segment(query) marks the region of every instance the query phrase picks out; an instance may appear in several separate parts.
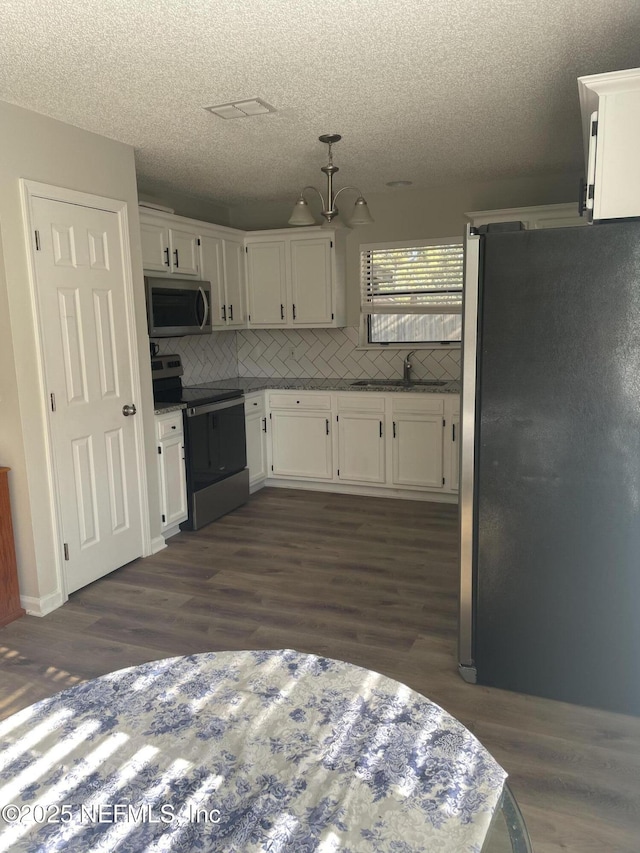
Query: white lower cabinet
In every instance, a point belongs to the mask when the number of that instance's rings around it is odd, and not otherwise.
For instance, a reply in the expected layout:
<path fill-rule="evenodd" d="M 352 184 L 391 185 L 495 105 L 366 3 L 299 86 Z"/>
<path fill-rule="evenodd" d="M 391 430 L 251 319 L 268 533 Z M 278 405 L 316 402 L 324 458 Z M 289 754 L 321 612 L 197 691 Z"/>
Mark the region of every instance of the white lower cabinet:
<path fill-rule="evenodd" d="M 329 480 L 333 478 L 332 421 L 332 399 L 330 394 L 309 392 L 268 392 L 271 432 L 271 465 L 270 476 L 304 478 L 314 480 Z"/>
<path fill-rule="evenodd" d="M 405 487 L 442 490 L 445 484 L 444 471 L 444 398 L 433 395 L 404 393 L 395 395 L 391 403 L 392 425 L 392 451 L 391 484 Z"/>
<path fill-rule="evenodd" d="M 267 421 L 270 434 L 266 436 L 271 455 L 267 481 L 285 479 L 311 481 L 304 488 L 313 488 L 313 480 L 322 488 L 328 488 L 327 481 L 351 491 L 384 489 L 396 495 L 424 492 L 447 495 L 443 500 L 455 500 L 458 486 L 459 397 L 455 394 L 348 392 L 286 391 L 267 391 Z"/>
<path fill-rule="evenodd" d="M 443 468 L 443 418 L 439 416 L 402 413 L 393 417 L 392 472 L 391 483 L 397 485 L 434 489 L 442 489 L 444 485 Z"/>
<path fill-rule="evenodd" d="M 338 394 L 336 406 L 337 446 L 336 475 L 340 482 L 371 484 L 384 484 L 386 479 L 385 426 L 385 395 L 363 392 L 355 394 Z"/>
<path fill-rule="evenodd" d="M 158 466 L 160 489 L 161 532 L 167 537 L 179 532 L 179 524 L 187 519 L 188 514 L 184 452 L 184 439 L 182 411 L 176 411 L 156 416 L 156 432 L 158 455 Z"/>
<path fill-rule="evenodd" d="M 376 483 L 381 484 L 385 482 L 385 456 L 383 416 L 366 413 L 347 413 L 338 416 L 338 444 L 337 475 L 339 480 L 360 483 Z"/>
<path fill-rule="evenodd" d="M 268 420 L 265 411 L 265 400 L 263 391 L 245 395 L 245 417 L 247 464 L 249 471 L 249 478 L 250 488 L 254 489 L 264 482 L 268 473 L 268 447 L 267 443 L 268 435 Z"/>
<path fill-rule="evenodd" d="M 272 455 L 271 476 L 298 477 L 319 480 L 333 479 L 331 426 L 330 412 L 318 412 L 302 410 L 294 411 L 272 410 L 271 415 Z"/>

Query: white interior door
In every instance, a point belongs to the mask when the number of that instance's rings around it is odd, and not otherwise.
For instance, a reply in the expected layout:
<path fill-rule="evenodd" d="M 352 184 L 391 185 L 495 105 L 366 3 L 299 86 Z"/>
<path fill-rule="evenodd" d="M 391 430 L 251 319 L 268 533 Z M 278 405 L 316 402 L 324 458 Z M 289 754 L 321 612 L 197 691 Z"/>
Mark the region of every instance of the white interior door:
<path fill-rule="evenodd" d="M 64 563 L 66 590 L 68 594 L 142 555 L 143 544 L 134 417 L 123 415 L 123 407 L 134 403 L 133 397 L 122 239 L 118 213 L 37 197 L 32 200 L 33 225 L 39 236 L 39 247 L 34 253 L 35 268 L 56 483 L 66 559 Z"/>

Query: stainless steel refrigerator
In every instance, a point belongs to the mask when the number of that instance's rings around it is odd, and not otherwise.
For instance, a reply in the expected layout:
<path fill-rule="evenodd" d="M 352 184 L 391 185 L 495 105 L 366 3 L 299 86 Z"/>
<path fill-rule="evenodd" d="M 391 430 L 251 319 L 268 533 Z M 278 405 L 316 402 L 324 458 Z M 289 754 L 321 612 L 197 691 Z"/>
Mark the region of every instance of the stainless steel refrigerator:
<path fill-rule="evenodd" d="M 461 453 L 460 536 L 461 581 L 459 661 L 461 674 L 468 681 L 627 713 L 640 714 L 640 220 L 529 231 L 487 227 L 485 233 L 469 234 L 466 246 Z"/>

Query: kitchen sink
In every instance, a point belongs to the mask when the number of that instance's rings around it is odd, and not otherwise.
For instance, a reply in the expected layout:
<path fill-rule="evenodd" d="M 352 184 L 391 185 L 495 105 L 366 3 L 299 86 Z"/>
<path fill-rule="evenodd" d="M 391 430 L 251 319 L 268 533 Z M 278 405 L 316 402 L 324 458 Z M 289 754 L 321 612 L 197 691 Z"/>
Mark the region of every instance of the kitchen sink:
<path fill-rule="evenodd" d="M 448 384 L 448 380 L 418 380 L 406 382 L 400 379 L 365 379 L 352 382 L 350 386 L 365 387 L 410 387 L 414 386 L 427 387 L 439 387 Z"/>

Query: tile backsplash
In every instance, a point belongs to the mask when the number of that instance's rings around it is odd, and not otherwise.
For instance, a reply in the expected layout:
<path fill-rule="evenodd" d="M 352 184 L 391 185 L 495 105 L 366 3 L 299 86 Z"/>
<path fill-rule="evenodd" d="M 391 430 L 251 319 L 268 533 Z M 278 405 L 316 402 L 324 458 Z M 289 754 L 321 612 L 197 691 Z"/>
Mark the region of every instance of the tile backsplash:
<path fill-rule="evenodd" d="M 185 385 L 197 385 L 213 380 L 231 378 L 238 375 L 238 369 L 235 331 L 214 332 L 210 335 L 193 335 L 181 337 L 157 339 L 161 354 L 177 353 L 181 356 L 184 370 L 183 381 Z"/>
<path fill-rule="evenodd" d="M 180 353 L 185 370 L 183 380 L 186 385 L 202 384 L 208 381 L 243 376 L 297 378 L 396 378 L 402 375 L 405 351 L 389 348 L 379 350 L 358 350 L 358 329 L 353 326 L 339 329 L 261 330 L 246 330 L 214 332 L 210 335 L 158 339 L 161 353 Z M 418 349 L 412 359 L 414 378 L 460 379 L 460 349 Z"/>
<path fill-rule="evenodd" d="M 238 372 L 239 376 L 338 378 L 395 378 L 402 375 L 405 351 L 389 348 L 379 350 L 358 350 L 358 329 L 353 326 L 339 329 L 262 330 L 238 330 L 237 338 Z M 417 351 L 412 358 L 414 378 L 460 379 L 460 349 L 426 349 Z"/>

